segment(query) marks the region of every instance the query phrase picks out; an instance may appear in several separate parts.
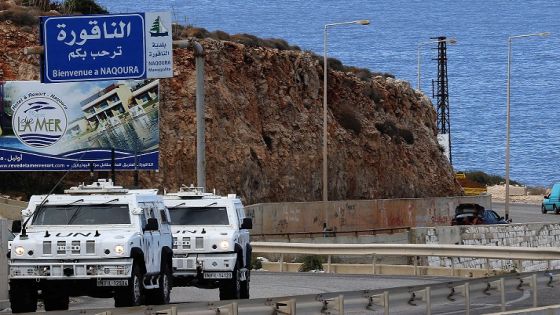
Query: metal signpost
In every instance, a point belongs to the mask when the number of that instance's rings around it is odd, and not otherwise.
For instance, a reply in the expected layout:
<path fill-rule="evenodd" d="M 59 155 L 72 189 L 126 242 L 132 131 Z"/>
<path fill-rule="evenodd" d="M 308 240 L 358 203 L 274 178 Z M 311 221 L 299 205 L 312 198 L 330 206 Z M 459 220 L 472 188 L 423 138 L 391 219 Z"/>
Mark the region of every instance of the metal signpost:
<path fill-rule="evenodd" d="M 172 48 L 171 17 L 169 12 L 145 13 L 47 17 L 41 17 L 41 39 L 44 49 L 41 79 L 42 83 L 52 83 L 76 81 L 159 78 L 172 77 Z"/>

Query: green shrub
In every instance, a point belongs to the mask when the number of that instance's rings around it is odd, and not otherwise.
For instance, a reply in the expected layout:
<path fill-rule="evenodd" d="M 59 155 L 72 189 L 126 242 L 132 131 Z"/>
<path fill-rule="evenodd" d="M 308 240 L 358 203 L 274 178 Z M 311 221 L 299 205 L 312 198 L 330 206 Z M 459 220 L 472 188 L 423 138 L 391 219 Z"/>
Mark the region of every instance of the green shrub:
<path fill-rule="evenodd" d="M 382 123 L 375 123 L 375 126 L 377 130 L 383 134 L 387 135 L 392 138 L 393 137 L 398 134 L 398 129 L 392 121 L 387 120 Z"/>
<path fill-rule="evenodd" d="M 410 130 L 406 129 L 398 129 L 399 133 L 399 135 L 406 143 L 411 145 L 412 144 L 414 143 L 414 136 L 412 132 Z"/>
<path fill-rule="evenodd" d="M 40 14 L 34 10 L 27 10 L 23 8 L 17 7 L 13 8 L 2 12 L 0 12 L 0 21 L 4 21 L 11 20 L 15 25 L 24 26 L 33 26 L 38 24 L 39 20 L 38 15 Z"/>
<path fill-rule="evenodd" d="M 210 37 L 217 40 L 230 40 L 230 36 L 229 34 L 225 32 L 220 30 L 216 30 L 216 31 L 210 33 Z"/>
<path fill-rule="evenodd" d="M 253 256 L 251 260 L 251 269 L 253 270 L 257 270 L 262 269 L 262 261 L 256 257 Z"/>
<path fill-rule="evenodd" d="M 471 171 L 465 171 L 465 175 L 467 179 L 487 186 L 499 185 L 505 182 L 504 178 L 498 175 L 488 174 L 482 171 L 476 170 Z M 518 182 L 510 179 L 510 185 L 522 185 Z"/>
<path fill-rule="evenodd" d="M 398 127 L 391 121 L 386 120 L 385 122 L 381 123 L 375 123 L 375 127 L 383 134 L 386 134 L 398 143 L 400 143 L 400 139 L 404 140 L 408 144 L 414 144 L 414 135 L 410 130 Z"/>
<path fill-rule="evenodd" d="M 358 118 L 355 110 L 346 104 L 340 106 L 333 111 L 334 116 L 342 127 L 348 130 L 352 131 L 357 134 L 360 134 L 362 127 L 362 123 Z"/>
<path fill-rule="evenodd" d="M 68 14 L 72 13 L 93 14 L 106 14 L 109 12 L 105 8 L 97 4 L 95 0 L 67 0 L 62 3 L 62 11 Z"/>
<path fill-rule="evenodd" d="M 309 256 L 305 256 L 300 259 L 300 261 L 302 264 L 299 269 L 300 272 L 306 272 L 314 270 L 323 270 L 322 262 L 322 258 L 319 256 L 315 255 L 311 255 Z"/>
<path fill-rule="evenodd" d="M 365 94 L 372 100 L 377 104 L 381 102 L 382 98 L 377 90 L 377 88 L 370 83 L 366 88 Z"/>

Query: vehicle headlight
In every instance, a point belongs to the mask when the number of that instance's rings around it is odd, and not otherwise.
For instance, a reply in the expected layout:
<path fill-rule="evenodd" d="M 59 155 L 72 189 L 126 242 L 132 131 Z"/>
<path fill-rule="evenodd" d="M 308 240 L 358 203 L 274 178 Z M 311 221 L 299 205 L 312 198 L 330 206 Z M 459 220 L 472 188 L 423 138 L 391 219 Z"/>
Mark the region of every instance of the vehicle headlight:
<path fill-rule="evenodd" d="M 25 251 L 24 247 L 20 246 L 19 246 L 17 247 L 16 247 L 15 251 L 16 255 L 20 256 L 24 255 Z"/>
<path fill-rule="evenodd" d="M 224 240 L 220 242 L 220 248 L 224 250 L 228 249 L 229 247 L 229 241 L 225 240 Z"/>
<path fill-rule="evenodd" d="M 114 250 L 117 255 L 121 255 L 124 254 L 125 250 L 124 251 L 124 246 L 122 245 L 116 245 Z"/>

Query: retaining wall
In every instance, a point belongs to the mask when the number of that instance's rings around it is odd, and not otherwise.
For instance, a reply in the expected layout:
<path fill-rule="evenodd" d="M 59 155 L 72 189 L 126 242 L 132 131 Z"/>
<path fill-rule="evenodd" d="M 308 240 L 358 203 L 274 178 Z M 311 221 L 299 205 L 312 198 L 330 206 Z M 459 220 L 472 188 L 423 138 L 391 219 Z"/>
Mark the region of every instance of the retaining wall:
<path fill-rule="evenodd" d="M 445 225 L 449 225 L 454 214 L 456 206 L 461 203 L 477 203 L 487 208 L 491 208 L 491 195 L 483 195 L 482 196 L 396 199 L 362 200 L 316 202 L 293 202 L 258 204 L 245 207 L 246 213 L 253 218 L 253 227 L 252 234 L 268 234 L 306 232 L 322 232 L 324 222 L 331 231 L 347 231 L 404 227 L 425 227 Z"/>
<path fill-rule="evenodd" d="M 452 244 L 523 247 L 560 247 L 560 224 L 535 223 L 528 224 L 488 225 L 435 227 L 417 228 L 411 229 L 411 242 L 419 244 Z M 527 271 L 545 270 L 549 268 L 560 269 L 560 260 L 550 262 L 550 265 L 543 261 L 525 261 L 521 262 L 508 260 L 488 260 L 488 267 L 486 259 L 480 259 L 454 258 L 455 267 L 493 269 Z M 429 257 L 426 263 L 430 266 L 451 266 L 451 259 L 442 257 Z"/>

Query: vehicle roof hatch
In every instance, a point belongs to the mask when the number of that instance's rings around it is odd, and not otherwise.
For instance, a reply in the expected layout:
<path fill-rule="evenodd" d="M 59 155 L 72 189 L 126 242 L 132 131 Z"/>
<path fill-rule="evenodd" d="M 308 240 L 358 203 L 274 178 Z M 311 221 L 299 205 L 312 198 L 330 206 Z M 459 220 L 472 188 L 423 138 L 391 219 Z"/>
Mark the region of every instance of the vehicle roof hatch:
<path fill-rule="evenodd" d="M 114 185 L 111 179 L 100 179 L 97 181 L 87 185 L 83 183 L 77 186 L 75 186 L 65 190 L 64 193 L 73 195 L 94 194 L 124 194 L 128 193 L 128 189 L 123 188 L 122 186 L 118 186 Z"/>
<path fill-rule="evenodd" d="M 181 199 L 193 199 L 214 198 L 212 197 L 219 198 L 213 193 L 206 193 L 204 189 L 204 187 L 196 187 L 192 184 L 189 186 L 182 184 L 178 192 L 172 193 L 166 193 L 166 195 L 179 197 Z"/>

